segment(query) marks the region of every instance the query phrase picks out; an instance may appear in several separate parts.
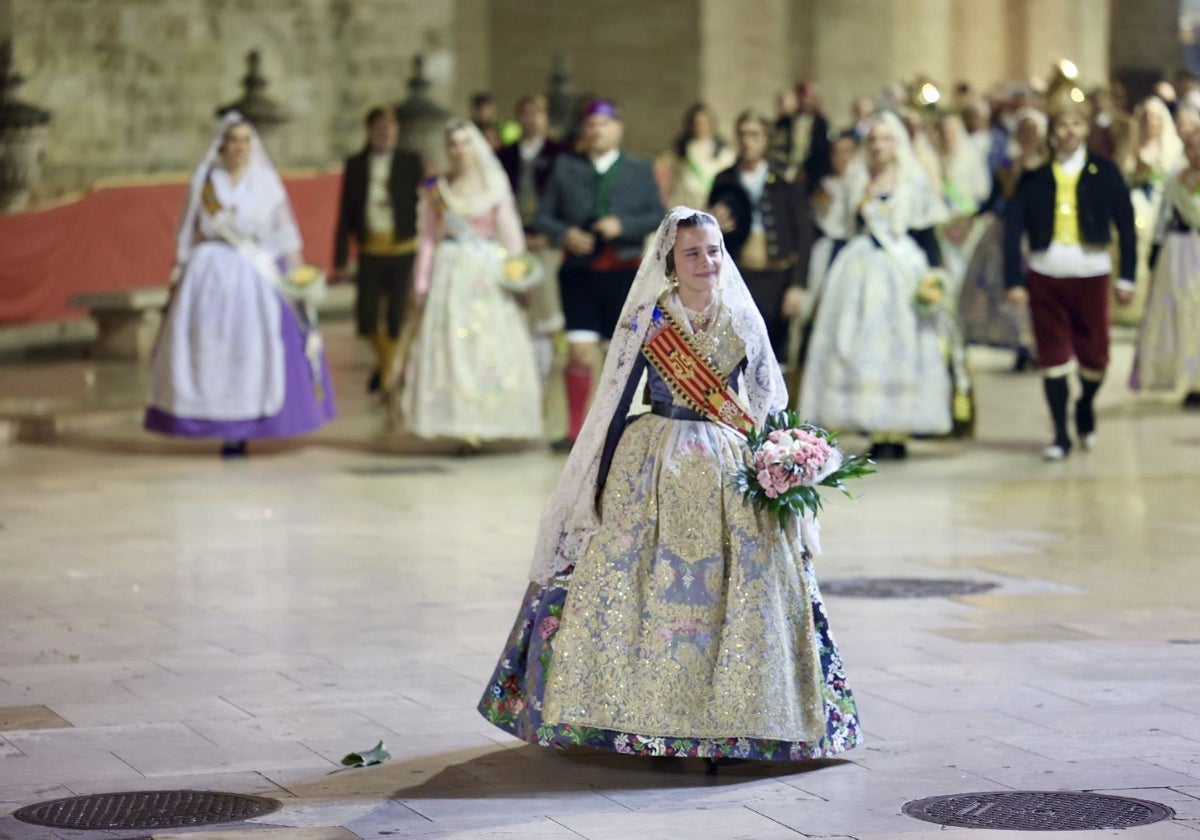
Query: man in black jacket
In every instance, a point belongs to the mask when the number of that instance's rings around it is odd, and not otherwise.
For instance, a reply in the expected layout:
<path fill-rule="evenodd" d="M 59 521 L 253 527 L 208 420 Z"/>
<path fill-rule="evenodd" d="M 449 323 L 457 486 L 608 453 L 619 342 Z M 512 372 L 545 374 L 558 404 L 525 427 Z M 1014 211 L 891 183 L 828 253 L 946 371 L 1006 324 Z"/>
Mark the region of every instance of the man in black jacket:
<path fill-rule="evenodd" d="M 366 117 L 367 143 L 362 151 L 346 159 L 335 240 L 335 268 L 339 279 L 348 280 L 354 273 L 350 268 L 350 243 L 353 238 L 358 250 L 356 305 L 357 333 L 371 344 L 378 360 L 367 386 L 372 393 L 388 382 L 410 292 L 414 255 L 416 250 L 417 196 L 423 172 L 419 156 L 397 149 L 398 124 L 392 108 L 373 108 Z"/>
<path fill-rule="evenodd" d="M 1052 162 L 1023 175 L 1005 213 L 1004 255 L 1009 302 L 1029 305 L 1046 399 L 1054 426 L 1054 441 L 1042 451 L 1046 460 L 1061 460 L 1072 450 L 1072 439 L 1068 430 L 1069 372 L 1077 366 L 1081 394 L 1075 404 L 1075 430 L 1080 444 L 1086 451 L 1094 447 L 1096 425 L 1094 403 L 1109 361 L 1109 286 L 1113 263 L 1108 249 L 1113 224 L 1117 227 L 1120 255 L 1115 294 L 1120 302 L 1132 300 L 1136 260 L 1136 234 L 1129 192 L 1117 167 L 1111 161 L 1088 152 L 1086 145 L 1089 123 L 1082 92 L 1068 81 L 1051 93 L 1049 101 L 1050 133 L 1054 153 Z M 1030 251 L 1027 270 L 1022 270 L 1021 239 L 1027 233 Z"/>
<path fill-rule="evenodd" d="M 828 122 L 821 112 L 819 93 L 813 83 L 803 82 L 796 86 L 795 91 L 786 90 L 779 95 L 779 114 L 772 128 L 770 157 L 772 164 L 790 180 L 796 180 L 810 189 L 814 188 L 829 171 L 830 145 Z"/>
<path fill-rule="evenodd" d="M 545 97 L 539 94 L 522 96 L 517 105 L 516 116 L 522 132 L 519 140 L 501 149 L 496 155 L 508 175 L 521 217 L 528 251 L 538 255 L 547 271 L 557 272 L 558 258 L 551 250 L 549 238 L 539 230 L 536 223 L 539 201 L 547 186 L 556 158 L 567 150 L 565 146 L 549 136 L 548 104 Z M 556 281 L 538 284 L 528 295 L 528 308 L 531 328 L 545 376 L 544 341 L 563 329 L 563 318 Z"/>
<path fill-rule="evenodd" d="M 708 202 L 723 231 L 727 249 L 740 270 L 766 324 L 776 357 L 786 367 L 792 360 L 786 358 L 790 321 L 800 312 L 813 234 L 813 226 L 809 204 L 803 190 L 767 162 L 770 124 L 764 116 L 748 111 L 739 116 L 736 126 L 738 161 L 734 166 L 717 174 Z"/>

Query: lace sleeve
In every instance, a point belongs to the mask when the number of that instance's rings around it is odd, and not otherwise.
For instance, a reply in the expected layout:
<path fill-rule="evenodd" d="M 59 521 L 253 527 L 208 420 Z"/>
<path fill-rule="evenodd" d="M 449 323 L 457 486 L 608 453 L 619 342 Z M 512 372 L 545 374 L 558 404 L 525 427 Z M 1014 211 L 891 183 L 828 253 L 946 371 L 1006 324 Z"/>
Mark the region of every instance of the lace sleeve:
<path fill-rule="evenodd" d="M 436 246 L 439 221 L 434 202 L 425 190 L 420 196 L 419 220 L 419 240 L 417 256 L 414 268 L 414 289 L 420 296 L 427 293 L 431 284 L 433 254 Z"/>
<path fill-rule="evenodd" d="M 510 193 L 502 198 L 496 208 L 496 241 L 509 252 L 514 254 L 526 252 L 526 244 L 522 226 L 514 199 Z"/>

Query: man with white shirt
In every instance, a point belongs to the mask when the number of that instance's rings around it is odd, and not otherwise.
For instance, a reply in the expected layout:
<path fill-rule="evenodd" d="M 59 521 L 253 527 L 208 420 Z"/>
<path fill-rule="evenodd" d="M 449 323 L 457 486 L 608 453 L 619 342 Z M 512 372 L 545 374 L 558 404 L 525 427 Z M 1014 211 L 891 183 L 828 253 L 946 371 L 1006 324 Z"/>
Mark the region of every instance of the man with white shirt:
<path fill-rule="evenodd" d="M 416 251 L 417 195 L 424 169 L 418 155 L 397 149 L 399 125 L 392 108 L 373 108 L 366 117 L 367 142 L 363 150 L 346 160 L 337 220 L 334 263 L 338 279 L 347 280 L 356 276 L 356 318 L 358 335 L 370 343 L 376 355 L 376 365 L 368 382 L 368 391 L 375 392 L 388 385 L 410 293 L 414 256 Z M 356 273 L 350 263 L 352 240 L 358 248 L 358 263 Z"/>
<path fill-rule="evenodd" d="M 1062 460 L 1070 451 L 1073 443 L 1068 429 L 1069 373 L 1076 367 L 1081 391 L 1075 405 L 1075 432 L 1084 451 L 1094 448 L 1096 427 L 1094 403 L 1109 361 L 1109 286 L 1113 268 L 1109 246 L 1113 224 L 1117 228 L 1120 258 L 1116 284 L 1116 299 L 1124 304 L 1133 298 L 1136 257 L 1136 235 L 1129 191 L 1117 167 L 1110 160 L 1087 152 L 1089 117 L 1081 90 L 1069 83 L 1051 92 L 1048 104 L 1053 161 L 1023 174 L 1005 214 L 1005 271 L 1009 302 L 1029 305 L 1046 400 L 1054 426 L 1054 441 L 1042 451 L 1047 460 Z M 1029 247 L 1028 268 L 1023 270 L 1021 239 L 1028 234 Z"/>
<path fill-rule="evenodd" d="M 568 450 L 581 429 L 592 393 L 592 370 L 598 359 L 600 343 L 611 338 L 640 263 L 645 237 L 655 231 L 665 213 L 650 161 L 624 154 L 620 147 L 624 129 L 617 108 L 607 100 L 595 100 L 587 107 L 581 130 L 584 153 L 558 156 L 538 208 L 536 227 L 563 249 L 563 262 L 559 272 L 559 286 L 565 319 L 569 358 L 565 376 L 569 419 L 566 439 L 557 442 L 555 449 Z"/>
<path fill-rule="evenodd" d="M 736 164 L 715 177 L 708 204 L 723 230 L 726 247 L 740 270 L 766 325 L 777 359 L 785 368 L 796 360 L 786 358 L 790 321 L 800 312 L 814 230 L 809 204 L 803 189 L 769 164 L 767 157 L 771 125 L 763 115 L 748 111 L 740 115 L 736 124 L 738 159 Z"/>

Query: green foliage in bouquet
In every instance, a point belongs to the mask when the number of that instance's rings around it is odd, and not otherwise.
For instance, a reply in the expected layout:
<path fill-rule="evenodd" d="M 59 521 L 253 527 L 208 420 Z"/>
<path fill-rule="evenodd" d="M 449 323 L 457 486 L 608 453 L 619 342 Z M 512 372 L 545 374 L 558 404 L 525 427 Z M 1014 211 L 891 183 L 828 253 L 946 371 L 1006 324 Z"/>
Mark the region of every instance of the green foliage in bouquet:
<path fill-rule="evenodd" d="M 753 504 L 756 510 L 774 512 L 782 527 L 809 512 L 815 516 L 822 506 L 821 487 L 833 488 L 853 499 L 845 481 L 875 473 L 875 464 L 869 458 L 843 454 L 837 447 L 837 435 L 817 426 L 804 422 L 795 411 L 785 410 L 768 416 L 762 428 L 752 431 L 747 437 L 751 459 L 736 475 L 735 481 L 746 502 Z"/>

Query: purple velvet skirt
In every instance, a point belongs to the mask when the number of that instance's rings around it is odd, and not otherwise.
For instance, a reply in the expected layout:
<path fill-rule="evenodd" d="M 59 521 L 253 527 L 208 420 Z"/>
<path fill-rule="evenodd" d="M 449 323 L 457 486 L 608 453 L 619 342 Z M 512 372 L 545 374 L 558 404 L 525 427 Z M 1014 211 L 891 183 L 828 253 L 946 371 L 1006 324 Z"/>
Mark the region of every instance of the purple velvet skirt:
<path fill-rule="evenodd" d="M 305 333 L 295 308 L 280 296 L 279 300 L 282 311 L 281 328 L 285 362 L 285 393 L 282 408 L 274 415 L 252 419 L 231 421 L 178 417 L 156 408 L 148 408 L 143 425 L 147 430 L 179 436 L 203 438 L 214 438 L 231 441 L 289 437 L 312 432 L 331 420 L 336 414 L 333 389 L 325 354 L 321 359 L 321 385 L 317 387 L 312 368 L 305 353 Z"/>

